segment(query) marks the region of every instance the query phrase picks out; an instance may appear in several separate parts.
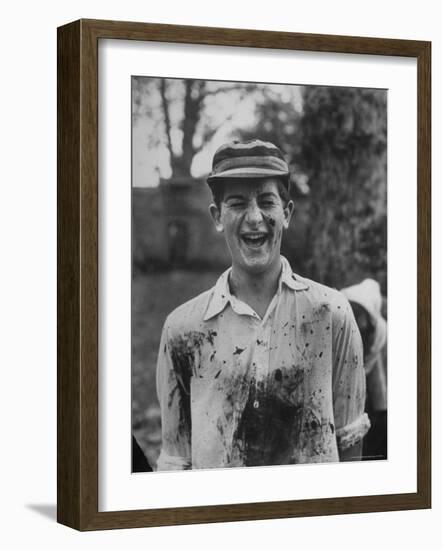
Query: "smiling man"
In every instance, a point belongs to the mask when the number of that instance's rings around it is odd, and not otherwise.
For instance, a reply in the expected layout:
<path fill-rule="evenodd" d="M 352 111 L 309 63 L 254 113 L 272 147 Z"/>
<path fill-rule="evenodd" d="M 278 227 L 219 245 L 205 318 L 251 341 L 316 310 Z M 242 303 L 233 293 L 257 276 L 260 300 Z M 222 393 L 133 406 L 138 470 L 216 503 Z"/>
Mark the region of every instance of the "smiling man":
<path fill-rule="evenodd" d="M 339 292 L 294 274 L 287 260 L 280 255 L 282 234 L 289 224 L 294 209 L 289 194 L 289 169 L 281 151 L 271 143 L 255 140 L 247 143 L 232 142 L 220 147 L 214 156 L 212 171 L 207 181 L 214 195 L 210 210 L 217 231 L 224 234 L 232 259 L 232 265 L 219 279 L 214 287 L 181 306 L 169 315 L 163 329 L 157 365 L 157 387 L 162 419 L 162 448 L 157 464 L 158 470 L 289 464 L 360 459 L 362 440 L 369 427 L 368 417 L 364 414 L 365 388 L 361 338 L 348 302 Z"/>

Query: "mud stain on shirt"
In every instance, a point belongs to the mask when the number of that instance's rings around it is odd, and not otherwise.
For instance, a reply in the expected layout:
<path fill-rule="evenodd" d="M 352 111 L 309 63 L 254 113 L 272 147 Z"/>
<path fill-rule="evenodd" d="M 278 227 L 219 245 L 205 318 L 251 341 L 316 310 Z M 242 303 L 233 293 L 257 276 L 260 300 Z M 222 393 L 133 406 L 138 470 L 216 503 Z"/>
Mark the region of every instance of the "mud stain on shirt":
<path fill-rule="evenodd" d="M 246 466 L 285 464 L 290 463 L 292 456 L 292 451 L 297 445 L 302 427 L 304 392 L 303 386 L 304 371 L 293 366 L 287 368 L 283 367 L 277 369 L 261 381 L 251 380 L 248 398 L 233 435 L 233 445 L 240 458 Z"/>
<path fill-rule="evenodd" d="M 185 436 L 190 437 L 192 425 L 191 418 L 191 404 L 190 400 L 192 375 L 196 375 L 196 354 L 199 354 L 205 339 L 213 339 L 217 332 L 208 335 L 203 332 L 194 331 L 186 333 L 170 342 L 170 354 L 173 367 L 173 372 L 177 382 L 177 385 L 170 385 L 171 389 L 169 396 L 169 404 L 173 399 L 174 395 L 178 390 L 180 399 L 178 431 L 180 436 Z"/>
<path fill-rule="evenodd" d="M 209 330 L 206 336 L 208 342 L 212 345 L 214 345 L 214 337 L 217 336 L 217 332 L 212 330 Z"/>

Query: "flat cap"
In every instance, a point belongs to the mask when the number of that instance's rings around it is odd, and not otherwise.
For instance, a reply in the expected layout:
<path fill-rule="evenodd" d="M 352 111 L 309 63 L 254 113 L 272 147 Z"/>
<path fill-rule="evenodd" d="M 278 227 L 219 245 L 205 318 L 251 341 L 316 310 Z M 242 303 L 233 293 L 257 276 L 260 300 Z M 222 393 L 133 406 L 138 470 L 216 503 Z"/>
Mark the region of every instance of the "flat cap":
<path fill-rule="evenodd" d="M 280 177 L 288 188 L 289 176 L 289 168 L 280 149 L 270 142 L 266 142 L 259 140 L 251 140 L 243 143 L 236 141 L 225 144 L 218 148 L 213 158 L 212 171 L 207 179 L 207 183 L 211 186 L 218 180 L 234 178 L 251 178 Z"/>

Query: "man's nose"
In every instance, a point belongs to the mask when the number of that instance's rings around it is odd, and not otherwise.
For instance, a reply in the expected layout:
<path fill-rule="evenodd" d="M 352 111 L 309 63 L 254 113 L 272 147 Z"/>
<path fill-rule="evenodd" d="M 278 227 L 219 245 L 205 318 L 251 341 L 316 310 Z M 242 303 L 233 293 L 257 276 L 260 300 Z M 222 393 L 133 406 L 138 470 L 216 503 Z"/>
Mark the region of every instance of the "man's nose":
<path fill-rule="evenodd" d="M 254 225 L 258 224 L 263 220 L 263 216 L 260 208 L 256 201 L 251 201 L 248 205 L 246 213 L 246 220 L 250 225 Z"/>

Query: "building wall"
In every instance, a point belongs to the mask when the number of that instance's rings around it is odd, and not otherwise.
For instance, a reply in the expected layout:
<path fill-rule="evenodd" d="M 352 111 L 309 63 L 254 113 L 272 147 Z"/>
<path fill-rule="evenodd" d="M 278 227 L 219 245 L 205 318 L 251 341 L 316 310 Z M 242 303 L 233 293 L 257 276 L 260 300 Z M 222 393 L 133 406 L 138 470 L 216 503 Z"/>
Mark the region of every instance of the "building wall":
<path fill-rule="evenodd" d="M 180 266 L 188 268 L 206 267 L 222 268 L 229 265 L 230 257 L 223 236 L 216 232 L 208 210 L 211 199 L 210 191 L 203 180 L 189 179 L 178 179 L 174 180 L 162 180 L 159 186 L 154 188 L 133 188 L 132 198 L 133 259 L 135 268 L 145 270 Z"/>

